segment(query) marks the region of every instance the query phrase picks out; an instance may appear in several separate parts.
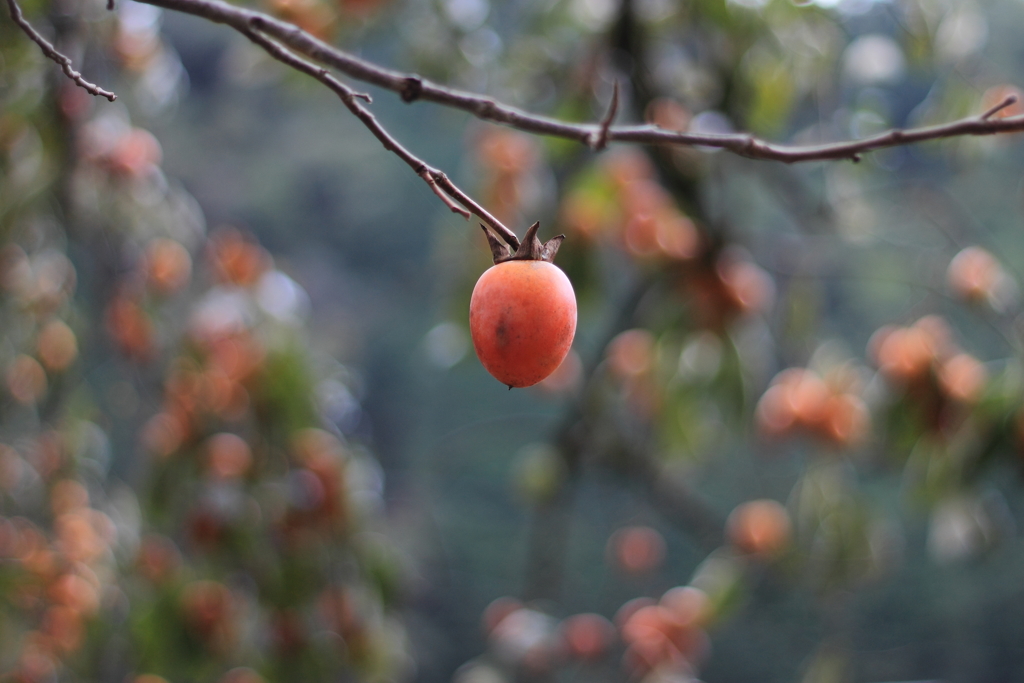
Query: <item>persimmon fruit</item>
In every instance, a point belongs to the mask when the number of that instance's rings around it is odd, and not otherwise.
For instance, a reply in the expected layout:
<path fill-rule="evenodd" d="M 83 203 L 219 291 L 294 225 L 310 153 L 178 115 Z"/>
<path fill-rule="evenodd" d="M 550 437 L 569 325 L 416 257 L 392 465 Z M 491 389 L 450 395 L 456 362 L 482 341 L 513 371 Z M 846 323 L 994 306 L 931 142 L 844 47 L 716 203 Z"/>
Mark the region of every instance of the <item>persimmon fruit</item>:
<path fill-rule="evenodd" d="M 596 660 L 601 658 L 608 650 L 616 638 L 616 631 L 614 625 L 606 618 L 600 615 L 592 613 L 583 613 L 567 617 L 562 623 L 561 629 L 565 647 L 570 657 L 581 660 Z"/>
<path fill-rule="evenodd" d="M 785 507 L 776 501 L 768 499 L 748 501 L 736 507 L 727 520 L 727 536 L 734 546 L 742 552 L 765 558 L 769 558 L 779 555 L 790 542 L 792 533 L 790 517 Z"/>
<path fill-rule="evenodd" d="M 567 275 L 551 262 L 561 237 L 542 245 L 536 237 L 537 224 L 533 225 L 515 255 L 487 232 L 496 264 L 482 274 L 476 284 L 471 298 L 469 319 L 471 335 L 476 353 L 485 369 L 498 380 L 510 387 L 528 387 L 542 381 L 556 370 L 569 352 L 576 328 L 577 310 L 574 291 Z"/>
<path fill-rule="evenodd" d="M 664 539 L 658 531 L 650 527 L 644 526 L 631 526 L 619 530 L 609 539 L 608 552 L 611 558 L 618 567 L 629 574 L 637 575 L 647 573 L 652 571 L 662 564 L 665 556 L 666 547 Z"/>
<path fill-rule="evenodd" d="M 67 369 L 78 355 L 77 339 L 73 331 L 62 321 L 58 319 L 52 319 L 41 327 L 37 340 L 37 354 L 44 367 L 53 372 L 60 372 Z"/>

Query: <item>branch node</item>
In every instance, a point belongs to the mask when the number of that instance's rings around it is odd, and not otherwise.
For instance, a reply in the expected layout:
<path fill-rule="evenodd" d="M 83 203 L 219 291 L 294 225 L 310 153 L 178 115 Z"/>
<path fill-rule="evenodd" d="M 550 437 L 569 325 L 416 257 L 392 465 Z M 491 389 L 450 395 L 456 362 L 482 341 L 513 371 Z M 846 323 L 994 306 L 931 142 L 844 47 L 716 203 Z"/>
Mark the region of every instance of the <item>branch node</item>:
<path fill-rule="evenodd" d="M 495 234 L 507 243 L 512 251 L 518 250 L 520 242 L 516 235 L 483 207 L 460 189 L 441 171 L 431 170 L 430 174 L 439 187 L 446 193 L 478 216 L 493 230 Z"/>
<path fill-rule="evenodd" d="M 591 147 L 597 151 L 603 150 L 607 145 L 609 134 L 609 130 L 615 118 L 619 104 L 619 86 L 618 81 L 615 81 L 609 107 L 605 115 L 601 120 L 599 129 L 591 137 Z"/>
<path fill-rule="evenodd" d="M 421 96 L 423 89 L 423 82 L 419 77 L 411 76 L 404 79 L 400 94 L 401 99 L 407 103 L 411 103 L 417 100 Z"/>
<path fill-rule="evenodd" d="M 494 119 L 496 116 L 499 109 L 495 101 L 489 98 L 481 101 L 477 109 L 477 115 L 484 119 Z"/>
<path fill-rule="evenodd" d="M 1018 102 L 1018 98 L 1015 94 L 1010 94 L 999 103 L 992 107 L 978 117 L 982 120 L 987 120 L 997 113 Z"/>
<path fill-rule="evenodd" d="M 428 184 L 431 189 L 452 212 L 461 215 L 468 221 L 473 216 L 470 212 L 455 202 L 438 184 L 435 171 L 434 171 L 424 164 L 415 172 Z"/>

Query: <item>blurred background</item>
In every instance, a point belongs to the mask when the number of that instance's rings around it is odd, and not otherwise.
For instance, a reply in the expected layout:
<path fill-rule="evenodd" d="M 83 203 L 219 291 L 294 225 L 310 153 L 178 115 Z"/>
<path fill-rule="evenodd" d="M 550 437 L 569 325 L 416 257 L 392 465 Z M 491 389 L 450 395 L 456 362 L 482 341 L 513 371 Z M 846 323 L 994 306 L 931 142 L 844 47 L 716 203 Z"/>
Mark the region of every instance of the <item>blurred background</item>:
<path fill-rule="evenodd" d="M 539 219 L 542 239 L 566 234 L 557 262 L 575 286 L 580 320 L 571 356 L 541 385 L 509 391 L 477 362 L 468 331 L 468 296 L 492 257 L 476 223 L 453 214 L 324 87 L 283 67 L 229 28 L 125 0 L 110 14 L 98 3 L 25 1 L 24 12 L 92 80 L 120 95 L 114 104 L 75 89 L 10 20 L 0 22 L 0 369 L 0 671 L 7 681 L 458 681 L 806 681 L 1013 681 L 1024 665 L 1023 353 L 1018 265 L 1023 258 L 1020 136 L 957 138 L 868 154 L 861 160 L 786 165 L 700 149 L 612 145 L 602 152 L 481 122 L 467 114 L 353 83 L 373 96 L 372 111 L 394 136 L 519 233 Z M 705 132 L 750 131 L 769 140 L 809 145 L 978 115 L 1021 91 L 1021 2 L 713 0 L 268 0 L 251 4 L 366 59 L 569 121 L 599 121 L 619 84 L 618 121 Z M 994 116 L 1024 114 L 1014 103 Z"/>

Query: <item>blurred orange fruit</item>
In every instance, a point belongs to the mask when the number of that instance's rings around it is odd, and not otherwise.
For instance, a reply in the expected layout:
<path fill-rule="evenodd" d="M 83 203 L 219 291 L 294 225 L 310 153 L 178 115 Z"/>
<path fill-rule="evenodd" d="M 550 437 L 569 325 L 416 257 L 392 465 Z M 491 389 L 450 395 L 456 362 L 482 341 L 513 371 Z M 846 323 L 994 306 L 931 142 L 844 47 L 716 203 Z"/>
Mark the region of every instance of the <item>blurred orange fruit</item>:
<path fill-rule="evenodd" d="M 87 507 L 89 503 L 89 495 L 87 490 L 80 482 L 69 479 L 63 479 L 54 483 L 50 490 L 50 507 L 55 517 L 68 512 Z"/>
<path fill-rule="evenodd" d="M 652 333 L 645 329 L 631 329 L 623 332 L 616 336 L 609 344 L 606 351 L 609 369 L 613 375 L 620 379 L 631 379 L 646 373 L 653 367 L 655 346 L 655 339 Z"/>
<path fill-rule="evenodd" d="M 477 140 L 477 155 L 484 166 L 501 174 L 517 175 L 529 170 L 537 160 L 537 143 L 533 136 L 506 128 L 489 127 Z"/>
<path fill-rule="evenodd" d="M 150 132 L 138 128 L 134 128 L 119 137 L 113 147 L 106 155 L 105 161 L 111 173 L 132 178 L 142 178 L 158 166 L 162 158 L 162 150 L 159 142 Z"/>
<path fill-rule="evenodd" d="M 274 14 L 284 20 L 294 24 L 303 30 L 322 40 L 330 39 L 337 21 L 335 13 L 326 5 L 318 0 L 270 0 L 271 8 Z"/>
<path fill-rule="evenodd" d="M 642 151 L 636 148 L 622 147 L 613 150 L 606 155 L 603 162 L 603 166 L 609 178 L 617 188 L 621 190 L 633 182 L 652 179 L 655 175 L 653 165 L 647 155 Z"/>
<path fill-rule="evenodd" d="M 617 629 L 622 630 L 633 614 L 641 608 L 657 604 L 657 601 L 649 597 L 639 597 L 628 601 L 621 606 L 617 611 L 614 617 L 614 623 Z"/>
<path fill-rule="evenodd" d="M 973 403 L 980 397 L 988 378 L 988 374 L 983 364 L 968 353 L 960 353 L 944 361 L 939 368 L 938 373 L 939 385 L 943 392 L 955 401 L 968 404 Z"/>
<path fill-rule="evenodd" d="M 47 388 L 46 374 L 40 363 L 30 356 L 20 353 L 8 366 L 5 377 L 8 390 L 15 401 L 23 405 L 33 405 L 41 399 Z"/>
<path fill-rule="evenodd" d="M 131 358 L 141 361 L 149 359 L 155 351 L 155 332 L 152 322 L 139 303 L 124 294 L 114 296 L 107 308 L 105 317 L 106 329 L 123 354 Z"/>
<path fill-rule="evenodd" d="M 58 319 L 52 319 L 42 326 L 37 339 L 37 353 L 43 365 L 52 372 L 60 372 L 65 370 L 74 362 L 78 354 L 77 338 L 73 331 L 62 321 Z"/>
<path fill-rule="evenodd" d="M 982 303 L 992 300 L 1003 274 L 1002 267 L 991 253 L 977 246 L 971 246 L 960 251 L 951 261 L 947 270 L 947 281 L 953 293 L 964 300 L 974 303 Z"/>
<path fill-rule="evenodd" d="M 991 118 L 1000 119 L 1024 114 L 1024 95 L 1020 89 L 1015 86 L 1007 84 L 1001 84 L 988 89 L 983 93 L 981 104 L 982 111 L 987 111 L 1005 101 L 1008 97 L 1012 96 L 1016 98 L 1015 102 L 995 113 Z"/>
<path fill-rule="evenodd" d="M 73 573 L 66 573 L 58 577 L 49 587 L 48 594 L 51 600 L 55 603 L 62 605 L 83 616 L 89 616 L 95 613 L 99 607 L 99 592 L 96 585 L 80 575 Z"/>
<path fill-rule="evenodd" d="M 142 445 L 151 453 L 159 457 L 167 457 L 179 449 L 185 439 L 185 427 L 182 422 L 181 418 L 170 412 L 160 412 L 149 419 L 142 427 L 140 437 Z"/>
<path fill-rule="evenodd" d="M 875 360 L 882 375 L 891 381 L 899 383 L 911 382 L 922 378 L 928 373 L 936 357 L 935 338 L 927 330 L 916 327 L 886 329 L 884 336 L 872 343 L 877 349 Z"/>
<path fill-rule="evenodd" d="M 145 258 L 145 268 L 148 281 L 155 291 L 162 294 L 170 294 L 181 289 L 190 280 L 192 269 L 192 259 L 187 249 L 180 243 L 174 240 L 165 238 L 152 239 L 147 247 Z"/>
<path fill-rule="evenodd" d="M 789 514 L 781 504 L 774 500 L 762 499 L 741 504 L 734 509 L 727 520 L 727 535 L 731 543 L 742 552 L 767 558 L 776 556 L 787 547 L 790 541 L 791 529 Z"/>
<path fill-rule="evenodd" d="M 665 130 L 680 131 L 687 131 L 693 114 L 683 105 L 677 101 L 670 98 L 657 98 L 650 103 L 645 112 L 646 120 Z"/>
<path fill-rule="evenodd" d="M 247 472 L 252 464 L 252 452 L 247 442 L 236 434 L 225 432 L 210 436 L 206 442 L 207 467 L 214 478 L 223 480 L 239 478 Z"/>
<path fill-rule="evenodd" d="M 771 307 L 775 297 L 775 283 L 768 273 L 752 262 L 723 255 L 717 264 L 716 271 L 723 285 L 730 304 L 736 308 L 743 315 L 766 311 Z"/>
<path fill-rule="evenodd" d="M 58 547 L 69 560 L 90 563 L 106 551 L 108 547 L 108 540 L 105 536 L 106 529 L 97 529 L 97 523 L 102 524 L 105 517 L 108 523 L 110 519 L 95 510 L 82 509 L 66 513 L 56 518 L 54 525 L 58 541 Z"/>
<path fill-rule="evenodd" d="M 613 534 L 609 540 L 608 548 L 611 558 L 617 567 L 629 574 L 643 574 L 654 570 L 662 564 L 666 550 L 664 538 L 657 530 L 646 526 L 633 526 L 620 529 Z"/>
<path fill-rule="evenodd" d="M 571 616 L 562 621 L 561 628 L 562 636 L 568 654 L 574 658 L 584 660 L 595 660 L 605 655 L 613 642 L 616 634 L 614 625 L 606 618 L 600 615 L 591 613 L 584 613 Z"/>
<path fill-rule="evenodd" d="M 267 251 L 253 241 L 246 238 L 238 229 L 228 227 L 219 229 L 210 236 L 207 250 L 209 258 L 220 281 L 241 286 L 251 286 L 272 266 L 272 259 Z"/>
<path fill-rule="evenodd" d="M 40 631 L 48 637 L 55 651 L 62 653 L 69 653 L 78 649 L 83 639 L 83 629 L 82 618 L 79 613 L 63 605 L 51 605 L 43 614 Z"/>
<path fill-rule="evenodd" d="M 870 414 L 864 401 L 855 395 L 847 393 L 841 393 L 830 396 L 825 403 L 821 427 L 823 435 L 839 447 L 848 447 L 861 443 L 868 435 L 870 428 Z"/>

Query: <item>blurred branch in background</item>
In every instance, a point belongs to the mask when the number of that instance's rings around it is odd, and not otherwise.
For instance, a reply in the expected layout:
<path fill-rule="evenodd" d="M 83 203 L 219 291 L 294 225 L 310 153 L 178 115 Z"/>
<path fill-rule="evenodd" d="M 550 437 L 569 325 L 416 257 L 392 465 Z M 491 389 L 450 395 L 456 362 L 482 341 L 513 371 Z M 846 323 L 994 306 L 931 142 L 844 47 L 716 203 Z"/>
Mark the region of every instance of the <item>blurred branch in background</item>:
<path fill-rule="evenodd" d="M 36 30 L 24 17 L 20 7 L 15 0 L 7 0 L 7 2 L 12 20 L 20 27 L 29 38 L 39 46 L 45 56 L 59 65 L 65 75 L 77 85 L 94 96 L 101 96 L 113 102 L 118 98 L 115 94 L 102 88 L 97 85 L 86 80 L 81 73 L 73 68 L 71 59 L 60 52 Z"/>

